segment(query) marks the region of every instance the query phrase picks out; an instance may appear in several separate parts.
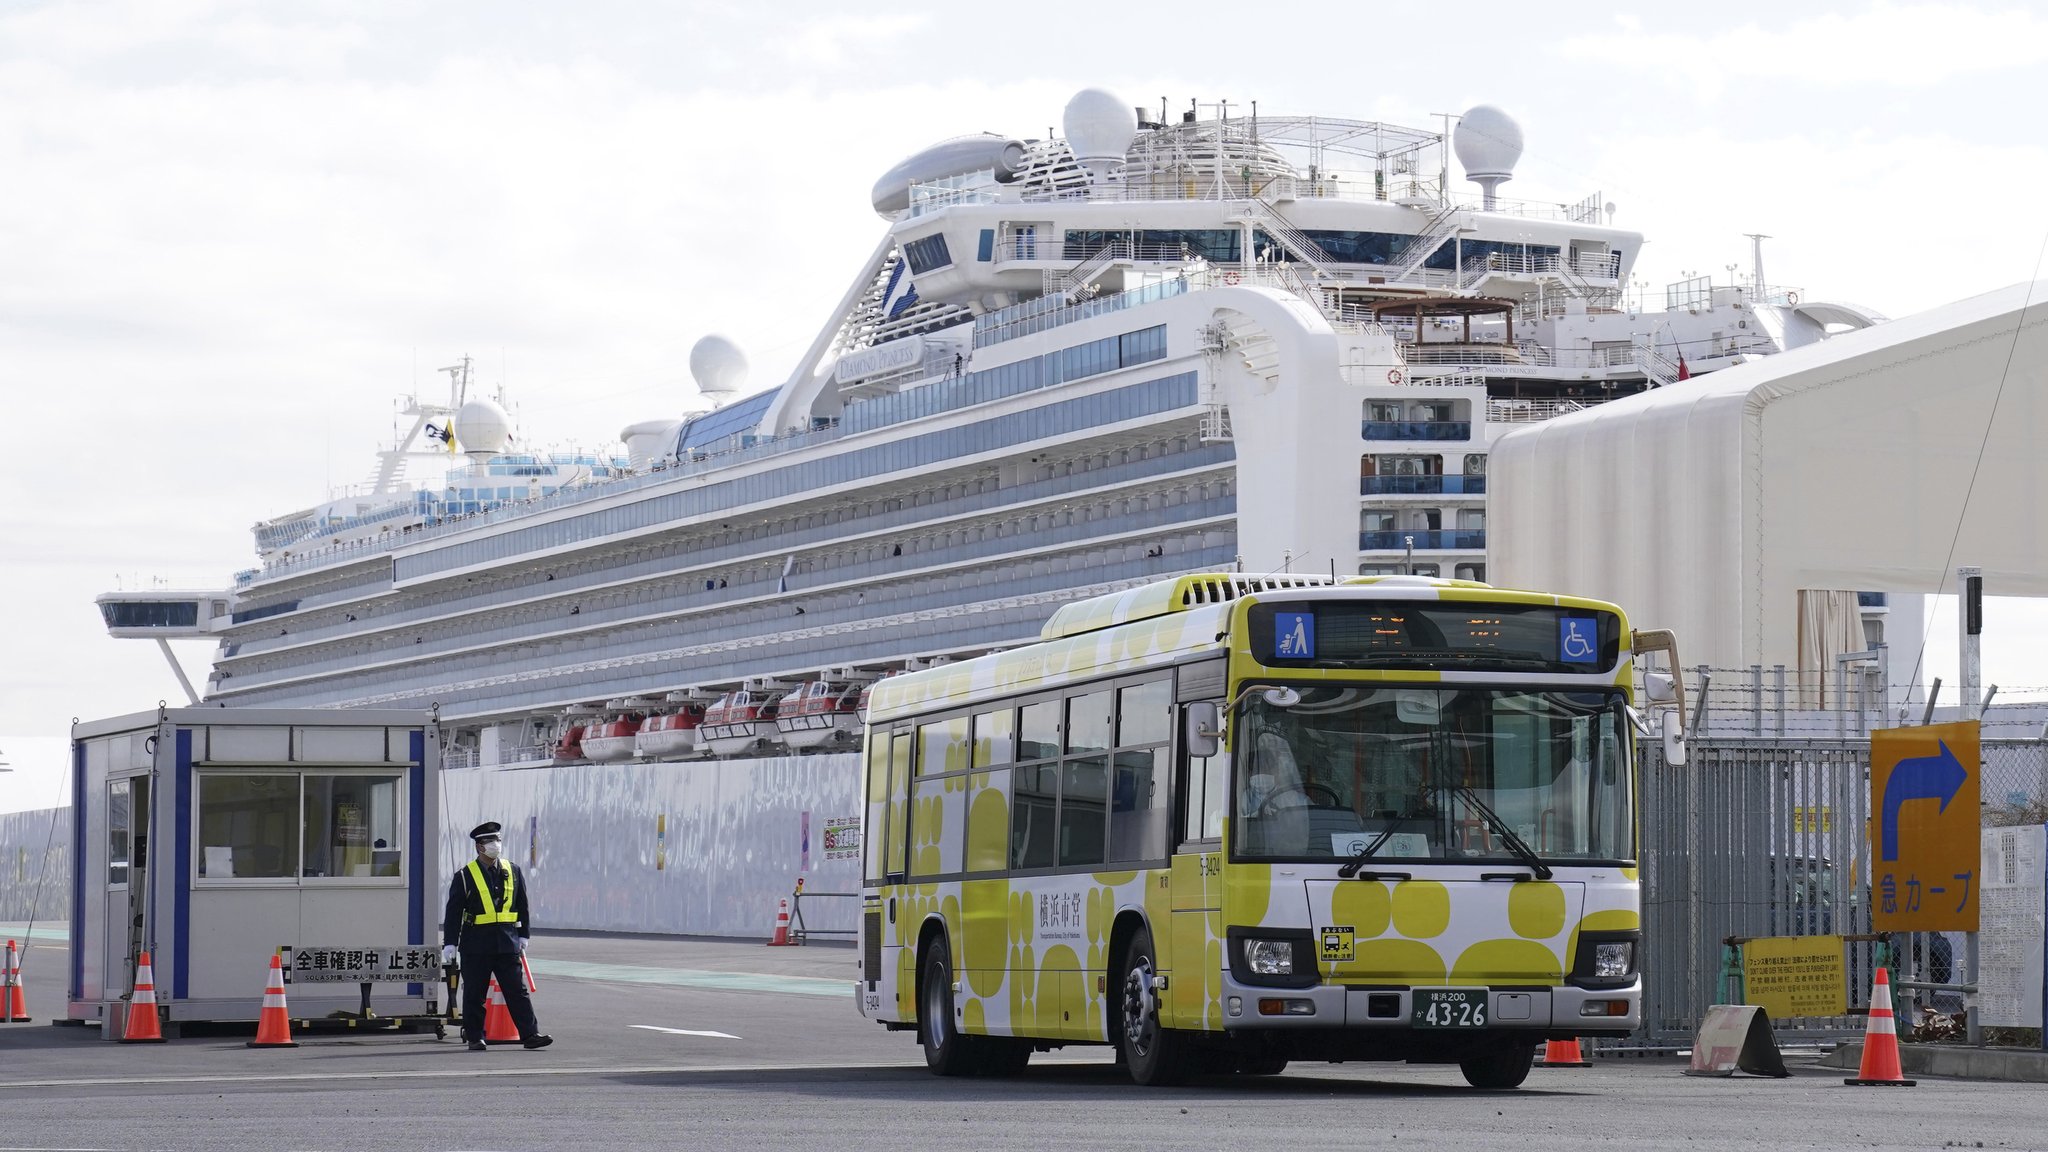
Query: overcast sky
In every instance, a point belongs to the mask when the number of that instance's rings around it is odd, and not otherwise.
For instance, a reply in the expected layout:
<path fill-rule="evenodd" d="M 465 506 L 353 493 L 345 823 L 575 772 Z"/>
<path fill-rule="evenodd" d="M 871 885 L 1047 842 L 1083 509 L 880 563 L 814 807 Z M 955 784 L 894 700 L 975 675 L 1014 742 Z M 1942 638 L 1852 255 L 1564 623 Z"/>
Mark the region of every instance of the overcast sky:
<path fill-rule="evenodd" d="M 1496 102 L 1522 123 L 1528 147 L 1506 196 L 1564 201 L 1598 192 L 1618 206 L 1615 223 L 1650 237 L 1636 273 L 1653 285 L 1750 263 L 1746 232 L 1766 232 L 1770 281 L 1899 315 L 2032 277 L 2048 227 L 2048 134 L 2037 115 L 2048 20 L 2019 7 L 1882 5 L 1709 6 L 1633 18 L 1547 4 L 1317 5 L 1264 24 L 1242 4 L 860 6 L 619 3 L 4 3 L 0 5 L 0 396 L 6 400 L 0 591 L 10 609 L 0 692 L 0 812 L 57 803 L 69 723 L 181 699 L 153 644 L 107 639 L 91 602 L 96 592 L 155 579 L 217 588 L 255 561 L 248 526 L 366 479 L 404 392 L 442 389 L 434 368 L 472 354 L 484 385 L 507 385 L 525 436 L 542 444 L 604 446 L 629 422 L 678 414 L 689 398 L 687 351 L 707 331 L 730 334 L 754 360 L 753 387 L 779 381 L 820 327 L 883 228 L 867 205 L 873 178 L 912 150 L 964 132 L 1044 136 L 1074 90 L 1100 84 L 1139 104 L 1258 100 L 1261 111 L 1373 118 L 1430 129 L 1435 114 Z M 2032 604 L 1995 610 L 1986 644 L 1987 681 L 2048 685 L 2048 615 Z M 1929 671 L 1952 676 L 1953 624 L 1934 620 Z M 207 646 L 181 649 L 194 681 L 204 679 Z"/>

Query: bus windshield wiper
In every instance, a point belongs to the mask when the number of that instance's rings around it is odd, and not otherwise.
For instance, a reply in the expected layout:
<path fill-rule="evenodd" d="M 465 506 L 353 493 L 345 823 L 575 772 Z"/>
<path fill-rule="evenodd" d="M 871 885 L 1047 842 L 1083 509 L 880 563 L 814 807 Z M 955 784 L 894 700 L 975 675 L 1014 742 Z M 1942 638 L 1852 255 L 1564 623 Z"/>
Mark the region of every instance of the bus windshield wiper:
<path fill-rule="evenodd" d="M 1389 839 L 1399 825 L 1409 819 L 1412 814 L 1405 812 L 1395 818 L 1357 853 L 1338 869 L 1338 876 L 1348 879 L 1354 877 L 1366 863 Z"/>
<path fill-rule="evenodd" d="M 1397 815 L 1369 842 L 1338 869 L 1338 876 L 1348 879 L 1357 875 L 1371 857 L 1375 855 L 1388 841 L 1400 825 L 1421 814 L 1411 808 Z M 1435 796 L 1435 787 L 1431 786 L 1429 795 Z"/>
<path fill-rule="evenodd" d="M 1543 861 L 1540 855 L 1530 846 L 1495 812 L 1480 799 L 1470 785 L 1459 785 L 1456 790 L 1486 821 L 1491 828 L 1499 834 L 1506 845 L 1517 857 L 1527 864 L 1539 879 L 1549 880 L 1554 873 Z"/>

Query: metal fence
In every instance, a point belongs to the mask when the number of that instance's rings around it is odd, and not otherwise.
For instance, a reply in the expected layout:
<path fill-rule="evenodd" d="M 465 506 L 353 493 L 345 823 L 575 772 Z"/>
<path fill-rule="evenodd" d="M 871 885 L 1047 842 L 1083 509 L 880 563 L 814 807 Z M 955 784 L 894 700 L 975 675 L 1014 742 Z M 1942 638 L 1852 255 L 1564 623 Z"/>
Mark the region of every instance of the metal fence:
<path fill-rule="evenodd" d="M 1760 936 L 1869 933 L 1869 905 L 1859 873 L 1868 807 L 1868 741 L 1818 739 L 1805 741 L 1725 740 L 1693 742 L 1683 766 L 1669 764 L 1656 745 L 1646 745 L 1641 770 L 1646 992 L 1642 1046 L 1673 1047 L 1689 1044 L 1707 1005 L 1724 1002 L 1724 944 L 1728 939 Z M 1818 1039 L 1861 1034 L 1860 1017 L 1774 1020 L 1781 1034 Z M 1871 964 L 1870 942 L 1849 944 L 1851 1007 L 1864 1006 Z"/>
<path fill-rule="evenodd" d="M 1788 935 L 1870 935 L 1868 820 L 1870 815 L 1869 736 L 1858 728 L 1854 699 L 1847 714 L 1754 706 L 1752 697 L 1706 721 L 1708 732 L 1689 741 L 1685 765 L 1671 765 L 1657 741 L 1644 741 L 1639 764 L 1646 989 L 1643 1032 L 1607 1049 L 1688 1047 L 1707 1006 L 1729 1000 L 1727 940 Z M 1981 743 L 1980 792 L 1985 826 L 2048 822 L 2048 739 L 1987 736 Z M 1781 1043 L 1818 1042 L 1862 1035 L 1877 942 L 1863 939 L 1846 945 L 1850 1016 L 1773 1020 Z M 1900 934 L 1884 940 L 1903 979 L 1962 980 L 1960 934 Z M 1930 1006 L 1943 1011 L 1961 1010 L 1959 997 L 1938 993 Z"/>

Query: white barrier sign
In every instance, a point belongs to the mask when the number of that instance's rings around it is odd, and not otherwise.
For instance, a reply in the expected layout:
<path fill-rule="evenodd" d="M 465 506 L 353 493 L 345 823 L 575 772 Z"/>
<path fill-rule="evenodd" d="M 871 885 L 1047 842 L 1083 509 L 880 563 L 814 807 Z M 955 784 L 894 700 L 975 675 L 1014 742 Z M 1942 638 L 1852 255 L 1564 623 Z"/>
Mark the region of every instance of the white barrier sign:
<path fill-rule="evenodd" d="M 288 983 L 335 982 L 352 983 L 375 982 L 438 983 L 442 978 L 440 949 L 430 946 L 289 946 L 282 953 Z"/>
<path fill-rule="evenodd" d="M 2044 928 L 2048 928 L 2048 914 L 2044 914 L 2044 897 L 2048 897 L 2048 829 L 2037 825 L 1982 830 L 1979 959 L 1980 1018 L 1984 1026 L 2038 1028 L 2043 1026 Z"/>

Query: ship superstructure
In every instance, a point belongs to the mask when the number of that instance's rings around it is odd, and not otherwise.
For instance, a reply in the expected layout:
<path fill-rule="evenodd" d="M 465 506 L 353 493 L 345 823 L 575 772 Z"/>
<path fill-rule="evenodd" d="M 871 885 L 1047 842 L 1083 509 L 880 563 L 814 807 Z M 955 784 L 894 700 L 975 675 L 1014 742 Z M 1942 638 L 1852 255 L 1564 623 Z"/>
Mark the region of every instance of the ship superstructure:
<path fill-rule="evenodd" d="M 700 342 L 691 364 L 712 411 L 627 426 L 624 457 L 546 456 L 513 448 L 501 407 L 461 399 L 432 412 L 473 460 L 430 490 L 381 470 L 373 499 L 323 506 L 256 526 L 262 564 L 188 614 L 101 598 L 116 635 L 204 635 L 219 641 L 204 700 L 228 706 L 439 707 L 459 760 L 489 764 L 632 755 L 742 754 L 795 734 L 801 748 L 844 747 L 860 688 L 881 673 L 1028 641 L 1060 604 L 1189 570 L 1422 574 L 1485 579 L 1486 447 L 1501 430 L 1783 350 L 1882 318 L 1765 282 L 1759 256 L 1748 282 L 1674 284 L 1654 311 L 1630 278 L 1643 242 L 1598 193 L 1558 203 L 1503 198 L 1521 149 L 1521 130 L 1497 108 L 1473 108 L 1450 134 L 1326 117 L 1257 115 L 1230 105 L 1140 111 L 1092 89 L 1073 98 L 1060 139 L 956 138 L 903 161 L 874 187 L 885 231 L 787 380 L 744 396 L 745 356 L 719 337 Z M 1452 189 L 1453 156 L 1481 194 Z"/>

